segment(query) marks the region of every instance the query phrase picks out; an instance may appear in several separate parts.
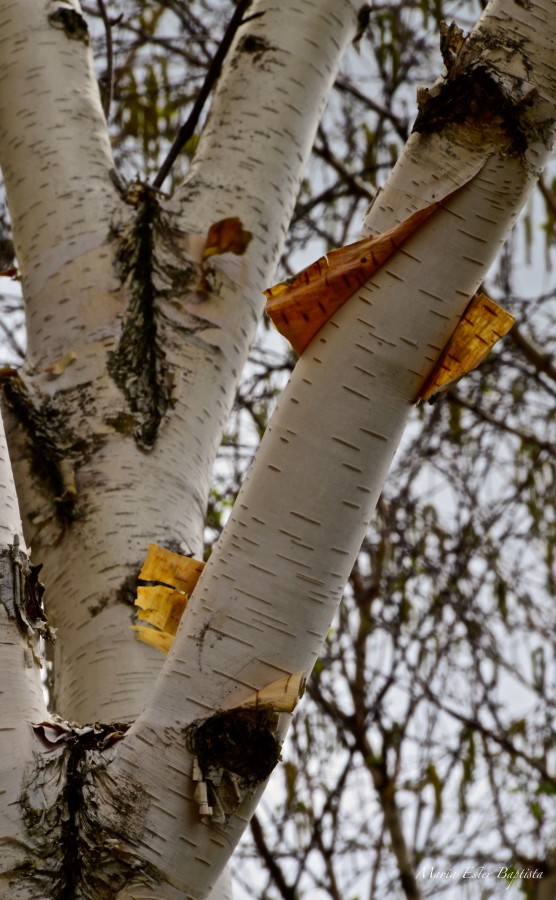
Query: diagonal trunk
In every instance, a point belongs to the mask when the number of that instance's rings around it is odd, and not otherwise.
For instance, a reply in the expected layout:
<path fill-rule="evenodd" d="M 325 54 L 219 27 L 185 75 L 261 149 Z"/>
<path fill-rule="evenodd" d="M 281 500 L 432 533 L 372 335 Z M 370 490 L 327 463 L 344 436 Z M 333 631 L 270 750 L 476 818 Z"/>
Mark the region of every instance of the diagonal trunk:
<path fill-rule="evenodd" d="M 452 194 L 445 204 L 329 322 L 306 348 L 280 401 L 220 541 L 199 582 L 151 702 L 123 744 L 116 767 L 131 776 L 140 747 L 148 781 L 156 775 L 165 782 L 159 763 L 162 746 L 174 779 L 172 790 L 192 796 L 191 759 L 167 749 L 169 723 L 174 736 L 215 709 L 232 710 L 249 695 L 289 673 L 310 673 L 333 616 L 415 398 L 457 322 L 489 268 L 549 154 L 554 130 L 554 75 L 551 64 L 555 33 L 537 33 L 540 21 L 552 20 L 546 2 L 534 3 L 516 13 L 514 5 L 502 0 L 491 4 L 470 38 L 459 50 L 445 87 L 424 98 L 417 128 L 395 170 L 371 210 L 366 227 L 379 232 L 419 209 Z M 223 862 L 257 799 L 251 797 L 223 829 L 184 823 L 187 840 L 195 843 L 199 870 L 175 876 L 198 888 L 210 845 L 220 841 Z M 462 111 L 450 119 L 451 92 L 463 84 L 468 93 Z M 152 858 L 163 850 L 153 837 Z M 491 116 L 493 107 L 504 114 Z"/>

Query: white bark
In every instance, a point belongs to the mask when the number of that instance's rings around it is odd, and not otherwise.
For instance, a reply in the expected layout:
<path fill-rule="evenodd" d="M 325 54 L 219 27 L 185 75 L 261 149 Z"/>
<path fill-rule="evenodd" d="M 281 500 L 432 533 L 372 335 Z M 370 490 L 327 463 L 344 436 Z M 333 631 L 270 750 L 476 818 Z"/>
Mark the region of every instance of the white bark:
<path fill-rule="evenodd" d="M 49 24 L 47 14 L 60 6 L 27 1 L 5 5 L 3 40 L 12 49 L 0 90 L 0 146 L 29 314 L 30 357 L 21 376 L 29 396 L 56 426 L 56 449 L 65 471 L 75 469 L 76 501 L 61 505 L 33 467 L 30 450 L 35 438 L 10 415 L 10 437 L 26 532 L 37 560 L 43 560 L 50 619 L 60 632 L 55 652 L 57 710 L 77 721 L 131 720 L 142 707 L 161 664 L 159 653 L 137 642 L 128 626 L 136 576 L 150 540 L 200 556 L 204 517 L 213 460 L 263 303 L 262 290 L 273 276 L 313 136 L 342 51 L 356 29 L 355 9 L 347 0 L 282 4 L 259 2 L 251 10 L 265 14 L 240 29 L 190 176 L 177 196 L 154 209 L 152 231 L 157 270 L 152 287 L 160 352 L 156 377 L 172 397 L 152 449 L 138 447 L 131 432 L 145 426 L 146 411 L 131 409 L 106 366 L 116 349 L 135 289 L 131 272 L 120 286 L 115 260 L 125 240 L 137 243 L 138 211 L 120 199 L 109 176 L 112 163 L 87 47 Z M 254 236 L 244 256 L 216 256 L 204 267 L 213 287 L 209 295 L 196 291 L 201 277 L 200 254 L 209 225 L 233 214 Z M 40 77 L 42 109 L 27 114 L 30 86 Z M 52 365 L 70 351 L 76 358 L 60 375 L 53 375 Z M 74 520 L 70 525 L 60 520 L 60 507 Z M 59 496 L 67 487 L 60 477 Z"/>
<path fill-rule="evenodd" d="M 174 815 L 184 842 L 190 843 L 193 860 L 175 864 L 173 878 L 189 897 L 202 897 L 203 868 L 223 864 L 248 816 L 253 798 L 222 828 L 184 820 L 184 801 L 192 796 L 191 759 L 170 745 L 172 735 L 216 709 L 229 709 L 286 673 L 310 672 L 335 611 L 416 394 L 469 301 L 485 275 L 551 150 L 555 118 L 555 75 L 551 64 L 555 38 L 552 5 L 544 0 L 519 7 L 522 22 L 515 18 L 516 4 L 494 0 L 460 56 L 458 66 L 485 66 L 513 111 L 505 123 L 490 122 L 489 107 L 457 124 L 447 121 L 429 133 L 416 134 L 370 213 L 366 228 L 381 231 L 416 209 L 460 189 L 322 329 L 301 357 L 275 413 L 219 543 L 198 584 L 152 700 L 121 747 L 113 767 L 131 778 L 140 751 L 146 785 L 156 777 L 165 785 L 172 775 L 172 791 L 157 795 L 166 815 Z M 163 814 L 153 807 L 149 812 L 147 858 L 153 861 L 168 851 L 156 828 Z M 533 37 L 543 21 L 542 37 Z"/>
<path fill-rule="evenodd" d="M 143 707 L 161 663 L 157 652 L 136 641 L 129 626 L 136 576 L 150 540 L 199 555 L 212 462 L 263 302 L 262 290 L 272 278 L 319 118 L 343 50 L 355 32 L 357 4 L 342 0 L 255 3 L 251 11 L 264 14 L 241 29 L 218 87 L 213 110 L 186 186 L 169 202 L 137 187 L 138 199 L 118 194 L 111 177 L 112 160 L 78 3 L 1 0 L 0 149 L 27 309 L 29 353 L 20 379 L 13 379 L 6 409 L 12 455 L 27 537 L 36 559 L 44 563 L 50 622 L 57 627 L 55 698 L 59 712 L 81 721 L 130 720 Z M 162 787 L 157 776 L 146 791 L 121 770 L 116 783 L 106 766 L 117 750 L 108 729 L 76 731 L 60 725 L 34 734 L 29 725 L 47 717 L 38 705 L 20 707 L 20 723 L 28 738 L 16 734 L 9 748 L 27 762 L 38 741 L 46 752 L 25 780 L 22 805 L 40 826 L 29 831 L 25 869 L 11 875 L 12 897 L 46 897 L 62 888 L 76 897 L 138 896 L 134 886 L 120 887 L 137 868 L 140 886 L 155 886 L 156 897 L 184 896 L 183 867 L 196 896 L 205 896 L 223 867 L 211 858 L 233 847 L 212 836 L 197 854 L 187 824 L 198 830 L 197 804 L 177 791 L 179 829 L 164 794 L 155 842 L 162 841 L 170 861 L 151 866 L 144 811 Z M 134 371 L 116 385 L 115 363 L 129 367 L 122 349 L 130 324 L 146 331 L 145 314 L 156 320 L 157 358 L 149 333 L 154 396 L 130 397 L 140 376 Z M 219 256 L 202 265 L 200 255 L 208 226 L 227 216 L 238 216 L 254 237 L 243 257 Z M 133 263 L 146 250 L 152 280 Z M 216 882 L 214 897 L 230 895 L 225 875 Z M 186 757 L 180 732 L 175 737 L 180 770 Z M 11 855 L 2 859 L 3 871 L 12 872 L 14 862 Z M 210 290 L 197 290 L 202 277 Z"/>
<path fill-rule="evenodd" d="M 34 766 L 34 755 L 40 749 L 30 726 L 30 722 L 44 720 L 47 716 L 40 677 L 40 664 L 38 660 L 38 635 L 26 605 L 25 588 L 25 576 L 27 569 L 18 505 L 2 425 L 0 421 L 0 773 L 0 800 L 2 807 L 0 818 L 0 893 L 5 894 L 17 868 L 33 862 L 33 853 L 29 851 L 29 839 L 23 808 L 20 804 L 21 788 L 26 772 Z"/>
<path fill-rule="evenodd" d="M 4 430 L 3 424 L 0 420 L 0 546 L 4 547 L 13 544 L 15 537 L 19 542 L 22 550 L 25 550 L 19 507 Z"/>
<path fill-rule="evenodd" d="M 345 0 L 300 0 L 279 4 L 261 0 L 252 11 L 265 11 L 239 34 L 191 175 L 177 198 L 157 204 L 144 192 L 137 210 L 117 194 L 109 177 L 111 160 L 84 40 L 72 40 L 47 17 L 60 3 L 0 2 L 5 58 L 0 93 L 0 145 L 29 311 L 31 357 L 14 394 L 10 429 L 26 527 L 38 559 L 44 558 L 54 622 L 60 629 L 58 700 L 64 713 L 92 721 L 131 717 L 143 706 L 158 668 L 158 657 L 132 637 L 125 598 L 150 540 L 198 553 L 210 466 L 266 287 L 270 280 L 321 108 L 343 48 L 354 32 L 356 8 Z M 496 0 L 456 61 L 451 77 L 478 58 L 504 86 L 507 122 L 473 117 L 412 137 L 406 153 L 371 211 L 367 229 L 382 230 L 421 206 L 462 188 L 325 327 L 302 354 L 220 541 L 194 593 L 176 641 L 143 713 L 127 733 L 59 731 L 26 787 L 33 804 L 46 788 L 45 845 L 31 832 L 26 861 L 39 860 L 17 881 L 17 898 L 53 895 L 63 878 L 75 897 L 203 898 L 215 885 L 263 788 L 259 783 L 222 825 L 199 817 L 187 728 L 237 703 L 287 673 L 310 672 L 335 611 L 417 390 L 491 262 L 550 149 L 554 120 L 553 3 L 541 0 L 522 5 Z M 245 254 L 200 264 L 201 241 L 187 236 L 233 214 L 255 235 Z M 129 323 L 143 327 L 145 312 L 156 320 L 157 358 L 148 357 L 157 390 L 138 389 L 119 340 Z M 52 491 L 28 453 L 33 443 L 50 454 L 68 520 L 62 525 Z M 157 255 L 157 276 L 142 295 L 132 252 L 139 247 Z M 46 112 L 25 113 L 36 65 Z M 45 195 L 36 146 L 41 158 L 64 161 L 49 169 Z M 8 747 L 24 746 L 27 760 L 36 738 L 20 735 Z M 129 378 L 115 385 L 114 359 Z M 59 147 L 72 145 L 79 169 Z M 47 127 L 64 108 L 62 129 Z M 27 706 L 24 729 L 40 712 Z M 73 363 L 51 367 L 70 350 Z M 197 290 L 201 275 L 211 286 L 209 293 Z M 142 319 L 130 312 L 140 296 Z M 245 737 L 246 757 L 258 736 Z M 277 731 L 282 737 L 288 722 L 285 714 Z M 120 285 L 116 260 L 127 276 Z M 161 401 L 172 379 L 171 400 Z M 171 277 L 181 265 L 185 277 Z"/>

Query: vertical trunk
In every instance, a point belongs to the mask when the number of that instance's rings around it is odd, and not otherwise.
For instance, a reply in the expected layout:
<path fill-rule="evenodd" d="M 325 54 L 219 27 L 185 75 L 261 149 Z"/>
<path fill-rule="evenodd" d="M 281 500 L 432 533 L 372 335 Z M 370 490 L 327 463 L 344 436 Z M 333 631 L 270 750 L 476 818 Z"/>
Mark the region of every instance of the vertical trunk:
<path fill-rule="evenodd" d="M 318 121 L 341 55 L 356 28 L 356 5 L 346 0 L 276 4 L 263 0 L 254 5 L 252 22 L 241 28 L 219 85 L 211 116 L 186 186 L 170 200 L 138 183 L 123 191 L 117 180 L 91 62 L 87 29 L 77 3 L 0 2 L 2 65 L 0 72 L 0 153 L 22 276 L 28 327 L 28 353 L 22 372 L 5 377 L 5 414 L 27 538 L 44 567 L 50 622 L 57 627 L 55 700 L 58 711 L 75 720 L 102 722 L 132 719 L 143 706 L 160 667 L 159 653 L 136 641 L 130 627 L 137 574 L 150 540 L 199 556 L 210 475 L 215 454 L 263 302 L 262 290 L 273 276 Z M 7 620 L 5 661 L 11 673 L 3 720 L 11 724 L 17 704 L 17 727 L 7 735 L 2 759 L 19 761 L 6 767 L 6 836 L 15 850 L 2 856 L 2 875 L 15 898 L 58 896 L 89 897 L 138 896 L 130 881 L 155 891 L 157 897 L 185 897 L 186 882 L 174 882 L 174 859 L 179 859 L 196 896 L 229 896 L 229 879 L 211 866 L 225 844 L 212 838 L 195 862 L 187 822 L 198 828 L 197 803 L 176 791 L 182 828 L 176 828 L 171 803 L 157 807 L 165 820 L 155 826 L 168 858 L 152 866 L 144 813 L 158 789 L 158 778 L 147 791 L 123 774 L 114 782 L 108 768 L 123 733 L 117 728 L 75 728 L 48 720 L 35 667 L 24 666 L 18 630 Z M 211 257 L 204 253 L 209 227 L 226 218 L 239 219 L 238 230 L 246 239 L 235 256 L 221 245 Z M 5 520 L 6 541 L 20 531 L 16 512 Z"/>
<path fill-rule="evenodd" d="M 28 820 L 25 806 L 21 804 L 21 787 L 27 772 L 33 769 L 35 755 L 39 749 L 30 723 L 43 720 L 47 717 L 40 676 L 38 638 L 43 624 L 38 617 L 36 577 L 29 569 L 23 539 L 18 507 L 3 429 L 0 423 L 0 726 L 0 801 L 3 805 L 0 820 L 0 845 L 2 849 L 0 864 L 0 893 L 6 893 L 17 870 L 32 862 L 32 855 L 29 851 Z"/>
<path fill-rule="evenodd" d="M 37 560 L 43 561 L 49 614 L 60 635 L 55 650 L 55 703 L 60 713 L 80 721 L 130 720 L 140 711 L 161 664 L 157 652 L 137 642 L 129 628 L 137 574 L 150 540 L 186 553 L 201 555 L 204 518 L 213 460 L 263 303 L 262 290 L 273 276 L 319 117 L 344 47 L 356 29 L 355 9 L 347 0 L 274 5 L 266 0 L 251 8 L 259 16 L 240 28 L 188 181 L 171 201 L 138 184 L 120 197 L 110 175 L 113 165 L 87 45 L 87 36 L 77 5 L 62 15 L 58 4 L 17 3 L 4 5 L 3 41 L 10 51 L 0 87 L 0 148 L 22 274 L 29 330 L 29 355 L 20 377 L 8 383 L 9 435 L 27 536 Z M 236 216 L 253 239 L 235 255 L 225 250 L 203 259 L 208 228 L 217 221 Z M 29 92 L 40 79 L 41 103 L 29 111 Z"/>

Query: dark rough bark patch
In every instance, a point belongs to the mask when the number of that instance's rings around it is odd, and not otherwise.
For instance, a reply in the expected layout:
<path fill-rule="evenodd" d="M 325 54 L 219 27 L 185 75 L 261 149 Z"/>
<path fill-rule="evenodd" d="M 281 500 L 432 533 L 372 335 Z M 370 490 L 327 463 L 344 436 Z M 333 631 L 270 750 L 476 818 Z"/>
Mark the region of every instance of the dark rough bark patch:
<path fill-rule="evenodd" d="M 523 104 L 514 104 L 505 94 L 501 87 L 485 67 L 479 65 L 461 72 L 429 91 L 422 92 L 419 107 L 419 112 L 412 130 L 422 134 L 433 134 L 441 131 L 446 127 L 456 124 L 478 127 L 490 134 L 498 132 L 507 152 L 519 156 L 526 151 L 528 144 L 527 132 L 521 120 L 520 109 Z"/>
<path fill-rule="evenodd" d="M 264 60 L 265 56 L 268 52 L 277 49 L 263 38 L 255 35 L 246 35 L 238 42 L 238 52 L 250 55 L 255 64 L 261 64 Z"/>
<path fill-rule="evenodd" d="M 69 39 L 78 40 L 89 45 L 89 35 L 87 22 L 81 14 L 76 10 L 66 7 L 61 7 L 47 17 L 52 27 L 63 31 Z"/>
<path fill-rule="evenodd" d="M 103 595 L 98 598 L 96 602 L 88 607 L 89 615 L 93 618 L 106 609 L 120 604 L 131 607 L 135 611 L 135 600 L 137 595 L 138 571 L 137 572 L 124 578 L 119 587 L 115 592 L 109 595 Z"/>
<path fill-rule="evenodd" d="M 116 593 L 116 602 L 134 608 L 135 604 L 135 600 L 137 593 L 137 586 L 139 570 L 137 572 L 126 577 L 122 582 Z"/>
<path fill-rule="evenodd" d="M 85 743 L 77 741 L 69 745 L 66 764 L 66 782 L 60 801 L 66 807 L 66 814 L 62 822 L 60 838 L 64 849 L 64 861 L 59 877 L 59 888 L 56 892 L 56 900 L 71 900 L 75 896 L 76 888 L 82 878 L 83 860 L 80 851 L 80 841 L 78 817 L 82 801 L 82 764 L 85 758 Z"/>
<path fill-rule="evenodd" d="M 118 348 L 108 359 L 108 372 L 124 394 L 136 419 L 134 434 L 137 444 L 144 449 L 150 449 L 155 442 L 161 421 L 169 406 L 171 392 L 168 386 L 168 365 L 158 335 L 156 300 L 156 292 L 153 281 L 155 223 L 158 217 L 158 202 L 154 191 L 145 187 L 141 191 L 134 223 L 130 229 L 116 235 L 119 245 L 117 257 L 122 283 L 129 288 L 131 297 Z"/>
<path fill-rule="evenodd" d="M 78 895 L 79 887 L 93 887 L 90 878 L 91 874 L 90 845 L 88 840 L 83 847 L 83 833 L 90 811 L 84 803 L 83 790 L 85 777 L 90 766 L 89 753 L 105 745 L 110 736 L 115 730 L 115 726 L 109 725 L 96 728 L 90 732 L 75 734 L 67 741 L 65 784 L 60 801 L 65 808 L 66 812 L 61 825 L 61 839 L 64 850 L 64 859 L 62 868 L 59 874 L 59 886 L 54 900 L 74 900 Z M 116 795 L 117 801 L 125 806 L 126 818 L 133 819 L 133 802 L 125 802 L 125 792 Z M 93 860 L 99 851 L 93 844 Z"/>
<path fill-rule="evenodd" d="M 111 598 L 103 594 L 95 603 L 88 606 L 88 611 L 91 618 L 95 618 L 98 615 L 104 610 L 108 608 L 112 605 L 110 601 Z"/>
<path fill-rule="evenodd" d="M 275 736 L 278 718 L 276 713 L 266 708 L 239 708 L 234 710 L 218 712 L 204 720 L 193 723 L 187 730 L 186 738 L 189 749 L 197 756 L 201 770 L 205 776 L 212 769 L 224 769 L 238 776 L 245 786 L 251 787 L 261 783 L 267 779 L 280 759 L 280 744 Z"/>
<path fill-rule="evenodd" d="M 193 722 L 185 731 L 186 746 L 194 754 L 206 785 L 208 804 L 211 810 L 210 819 L 214 824 L 223 825 L 270 775 L 280 758 L 281 745 L 276 736 L 279 720 L 279 714 L 267 707 L 257 708 L 240 708 L 216 713 L 206 719 Z"/>
<path fill-rule="evenodd" d="M 74 463 L 67 448 L 68 443 L 72 443 L 68 418 L 62 407 L 58 408 L 55 398 L 51 398 L 41 403 L 36 403 L 26 389 L 21 379 L 17 376 L 3 378 L 4 395 L 17 420 L 27 433 L 28 443 L 28 456 L 33 474 L 47 486 L 55 501 L 60 519 L 70 522 L 73 518 L 73 508 L 76 497 L 74 474 Z"/>
<path fill-rule="evenodd" d="M 35 728 L 38 737 L 53 749 L 36 755 L 35 764 L 22 794 L 21 805 L 30 840 L 39 861 L 36 866 L 17 873 L 49 900 L 109 900 L 132 879 L 144 878 L 145 885 L 156 885 L 156 875 L 138 855 L 135 849 L 142 835 L 149 801 L 143 790 L 128 777 L 115 782 L 110 776 L 107 755 L 114 742 L 123 739 L 128 726 L 119 723 L 75 728 L 63 723 L 45 723 Z M 109 807 L 109 815 L 104 812 L 105 800 Z"/>
<path fill-rule="evenodd" d="M 237 48 L 242 52 L 252 54 L 261 53 L 271 48 L 271 45 L 264 39 L 251 34 L 241 39 Z"/>

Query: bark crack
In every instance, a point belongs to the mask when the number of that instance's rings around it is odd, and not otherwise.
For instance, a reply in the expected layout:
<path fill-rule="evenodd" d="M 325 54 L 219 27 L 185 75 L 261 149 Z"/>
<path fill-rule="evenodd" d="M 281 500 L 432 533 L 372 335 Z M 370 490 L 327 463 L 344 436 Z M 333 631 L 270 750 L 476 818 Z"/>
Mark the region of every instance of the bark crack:
<path fill-rule="evenodd" d="M 15 535 L 13 545 L 0 552 L 0 601 L 5 607 L 9 617 L 17 622 L 21 634 L 25 637 L 33 654 L 37 659 L 35 643 L 38 635 L 50 640 L 54 640 L 54 630 L 49 627 L 43 606 L 44 585 L 39 581 L 39 575 L 42 565 L 31 565 L 26 554 L 19 549 L 19 538 Z"/>
<path fill-rule="evenodd" d="M 76 895 L 76 891 L 82 877 L 83 867 L 83 858 L 80 852 L 80 831 L 78 822 L 80 809 L 83 801 L 82 790 L 83 774 L 83 763 L 86 757 L 86 742 L 75 739 L 68 744 L 65 787 L 60 798 L 61 804 L 65 805 L 67 813 L 61 828 L 61 840 L 64 850 L 64 857 L 60 877 L 60 887 L 55 896 L 56 900 L 72 900 Z"/>

